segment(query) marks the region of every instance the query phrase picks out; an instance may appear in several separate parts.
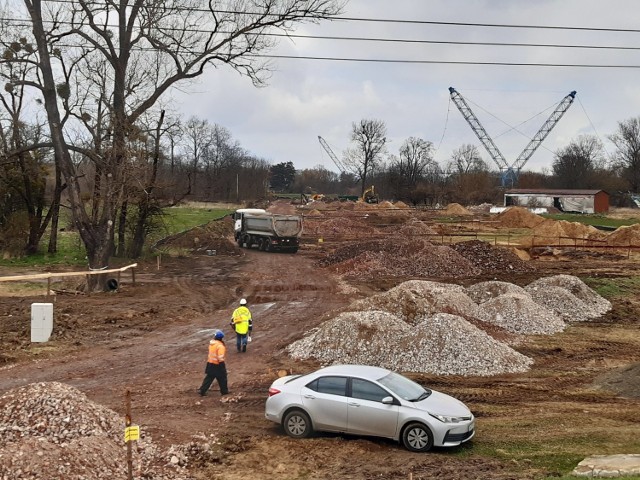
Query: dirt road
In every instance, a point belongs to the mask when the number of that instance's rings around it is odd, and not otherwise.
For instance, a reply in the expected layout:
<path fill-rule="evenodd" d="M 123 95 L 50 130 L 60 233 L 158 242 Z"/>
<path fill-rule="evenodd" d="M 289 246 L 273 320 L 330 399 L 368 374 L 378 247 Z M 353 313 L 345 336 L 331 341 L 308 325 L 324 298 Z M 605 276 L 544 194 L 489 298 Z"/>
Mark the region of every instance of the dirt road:
<path fill-rule="evenodd" d="M 485 455 L 482 450 L 529 435 L 555 436 L 548 428 L 564 416 L 586 411 L 609 418 L 633 419 L 640 402 L 633 394 L 624 398 L 594 390 L 589 383 L 613 368 L 639 361 L 630 332 L 638 332 L 637 305 L 622 305 L 601 322 L 579 326 L 565 334 L 534 340 L 520 350 L 536 359 L 535 373 L 484 378 L 441 378 L 422 375 L 417 379 L 466 402 L 478 417 L 478 438 L 459 448 L 416 456 L 390 441 L 323 435 L 304 441 L 290 440 L 278 427 L 264 419 L 264 399 L 278 368 L 298 372 L 314 369 L 317 364 L 293 362 L 280 349 L 324 320 L 327 314 L 376 289 L 375 282 L 363 282 L 356 288 L 313 266 L 317 256 L 310 247 L 292 255 L 243 250 L 241 256 L 198 256 L 163 259 L 159 269 L 154 261 L 140 266 L 134 285 L 124 277 L 118 293 L 95 295 L 57 295 L 54 308 L 56 335 L 54 341 L 35 347 L 28 342 L 29 305 L 43 297 L 5 297 L 0 304 L 4 344 L 14 346 L 1 352 L 7 363 L 0 370 L 0 393 L 31 382 L 60 381 L 78 388 L 94 401 L 124 413 L 124 392 L 131 389 L 133 420 L 163 446 L 189 442 L 195 434 L 215 435 L 221 439 L 221 450 L 212 464 L 194 466 L 195 478 L 244 479 L 290 478 L 407 479 L 410 471 L 415 478 L 500 479 L 524 479 L 557 472 L 530 467 L 527 462 Z M 208 341 L 217 327 L 227 333 L 229 384 L 235 402 L 221 403 L 218 390 L 201 399 L 196 390 L 202 380 Z M 234 337 L 228 324 L 233 308 L 241 297 L 247 298 L 254 317 L 253 340 L 246 353 L 235 353 Z M 499 425 L 519 415 L 533 419 L 517 430 L 501 433 Z M 632 435 L 633 420 L 615 427 L 621 439 Z M 549 265 L 553 273 L 574 272 L 580 265 Z M 483 428 L 495 430 L 491 439 L 483 433 Z M 608 377 L 600 379 L 602 383 L 621 381 Z M 585 432 L 595 427 L 585 420 Z M 593 261 L 582 266 L 593 269 Z"/>

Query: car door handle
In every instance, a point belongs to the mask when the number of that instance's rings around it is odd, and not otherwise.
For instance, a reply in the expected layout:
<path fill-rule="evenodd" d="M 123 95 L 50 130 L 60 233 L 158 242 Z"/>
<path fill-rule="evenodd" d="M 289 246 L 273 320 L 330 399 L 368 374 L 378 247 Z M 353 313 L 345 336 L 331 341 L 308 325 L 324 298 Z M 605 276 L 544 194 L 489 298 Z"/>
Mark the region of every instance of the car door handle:
<path fill-rule="evenodd" d="M 308 394 L 302 395 L 305 397 L 303 398 L 311 399 L 315 399 L 316 397 L 312 395 Z"/>
<path fill-rule="evenodd" d="M 348 402 L 349 407 L 350 406 L 358 407 L 361 405 L 358 403 L 352 402 Z"/>

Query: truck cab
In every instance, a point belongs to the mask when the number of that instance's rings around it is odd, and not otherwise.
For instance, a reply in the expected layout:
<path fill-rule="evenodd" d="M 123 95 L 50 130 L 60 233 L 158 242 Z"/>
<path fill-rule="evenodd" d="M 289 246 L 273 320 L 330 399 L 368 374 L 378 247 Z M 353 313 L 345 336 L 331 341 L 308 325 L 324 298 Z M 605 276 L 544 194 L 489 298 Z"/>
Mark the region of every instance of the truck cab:
<path fill-rule="evenodd" d="M 234 236 L 237 241 L 239 233 L 242 229 L 242 221 L 244 214 L 267 214 L 266 210 L 262 209 L 254 208 L 242 208 L 244 209 L 239 209 L 235 211 L 232 215 L 234 222 Z"/>

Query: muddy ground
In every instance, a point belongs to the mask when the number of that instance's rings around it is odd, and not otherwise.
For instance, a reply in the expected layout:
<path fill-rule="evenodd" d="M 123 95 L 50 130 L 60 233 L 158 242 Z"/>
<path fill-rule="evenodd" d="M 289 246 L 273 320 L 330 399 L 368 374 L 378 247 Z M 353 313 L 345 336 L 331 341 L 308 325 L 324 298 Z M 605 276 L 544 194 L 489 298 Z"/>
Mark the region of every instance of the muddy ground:
<path fill-rule="evenodd" d="M 0 296 L 0 393 L 32 382 L 61 381 L 78 388 L 94 401 L 124 413 L 125 390 L 132 390 L 132 418 L 161 445 L 187 443 L 197 434 L 215 434 L 222 440 L 221 450 L 211 464 L 194 464 L 192 472 L 197 478 L 242 479 L 292 478 L 395 479 L 413 478 L 488 479 L 522 479 L 561 475 L 576 465 L 566 464 L 563 472 L 550 459 L 560 453 L 577 461 L 590 454 L 639 453 L 640 401 L 640 299 L 614 300 L 614 310 L 597 321 L 575 325 L 558 335 L 533 337 L 516 348 L 536 361 L 530 372 L 489 377 L 443 377 L 412 375 L 413 379 L 462 399 L 477 416 L 477 437 L 456 449 L 438 449 L 428 454 L 412 454 L 391 441 L 324 435 L 302 441 L 290 440 L 277 426 L 264 420 L 264 403 L 268 387 L 279 369 L 302 373 L 318 366 L 312 362 L 294 362 L 281 349 L 327 318 L 330 312 L 407 279 L 362 278 L 348 283 L 313 265 L 330 247 L 308 243 L 295 255 L 242 250 L 230 255 L 193 255 L 140 262 L 134 279 L 123 273 L 117 293 L 87 295 L 58 292 L 54 300 L 55 332 L 52 342 L 32 345 L 29 341 L 30 304 L 46 300 L 41 296 Z M 203 376 L 208 341 L 214 328 L 224 329 L 233 348 L 229 319 L 238 298 L 248 298 L 254 317 L 253 341 L 244 355 L 229 347 L 228 364 L 230 390 L 238 402 L 221 403 L 218 390 L 201 399 L 196 392 Z M 535 272 L 490 277 L 523 285 L 540 276 L 562 273 L 594 277 L 638 275 L 638 263 L 629 259 L 615 261 L 586 258 L 554 260 L 539 257 Z M 583 439 L 594 435 L 601 439 L 597 452 Z M 489 278 L 455 279 L 468 284 Z M 533 438 L 538 449 L 522 450 Z M 16 272 L 1 268 L 0 276 Z"/>

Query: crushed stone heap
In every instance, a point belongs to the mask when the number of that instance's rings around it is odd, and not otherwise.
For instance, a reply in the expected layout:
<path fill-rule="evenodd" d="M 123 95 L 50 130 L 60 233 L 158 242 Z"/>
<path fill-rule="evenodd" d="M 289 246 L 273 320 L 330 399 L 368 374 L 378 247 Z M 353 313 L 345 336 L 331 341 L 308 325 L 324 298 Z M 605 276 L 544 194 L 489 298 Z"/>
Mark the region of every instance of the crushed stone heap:
<path fill-rule="evenodd" d="M 532 360 L 493 338 L 461 317 L 448 314 L 438 314 L 419 318 L 417 326 L 411 326 L 396 316 L 386 312 L 370 311 L 366 312 L 344 312 L 313 330 L 306 337 L 289 345 L 286 350 L 295 359 L 313 358 L 324 364 L 355 363 L 378 366 L 398 371 L 430 373 L 440 375 L 461 375 L 486 376 L 510 372 L 522 372 L 528 370 Z"/>
<path fill-rule="evenodd" d="M 612 306 L 610 302 L 601 296 L 577 277 L 565 274 L 541 278 L 529 284 L 527 289 L 535 289 L 539 288 L 543 290 L 549 286 L 555 286 L 563 288 L 567 290 L 576 297 L 584 302 L 593 310 L 594 316 L 602 315 L 611 310 Z"/>
<path fill-rule="evenodd" d="M 485 313 L 487 321 L 503 328 L 512 333 L 532 335 L 537 334 L 553 334 L 563 331 L 566 327 L 565 322 L 554 312 L 537 303 L 527 294 L 506 293 L 485 301 L 481 306 Z"/>
<path fill-rule="evenodd" d="M 82 392 L 68 385 L 56 382 L 42 382 L 13 389 L 0 396 L 0 479 L 38 480 L 83 480 L 127 478 L 126 445 L 123 440 L 125 423 L 124 418 L 112 410 L 90 401 Z M 152 444 L 151 439 L 142 433 L 141 438 L 133 445 L 133 461 L 139 473 L 138 478 L 152 478 L 156 480 L 185 480 L 190 479 L 179 466 L 174 464 Z"/>
<path fill-rule="evenodd" d="M 525 289 L 517 285 L 508 282 L 500 281 L 483 281 L 485 282 L 480 282 L 466 288 L 466 292 L 472 300 L 478 304 L 481 304 L 493 298 L 509 293 L 525 295 L 527 293 Z"/>
<path fill-rule="evenodd" d="M 451 248 L 470 261 L 473 266 L 485 273 L 502 272 L 528 272 L 536 270 L 531 263 L 526 262 L 510 249 L 505 247 L 493 246 L 486 242 L 479 240 L 471 240 L 452 244 Z"/>
<path fill-rule="evenodd" d="M 416 324 L 419 318 L 428 315 L 438 313 L 446 313 L 475 318 L 484 319 L 484 315 L 476 303 L 468 296 L 464 287 L 456 285 L 422 280 L 411 280 L 402 283 L 386 292 L 374 295 L 368 298 L 354 302 L 350 306 L 350 310 L 362 311 L 381 310 L 400 316 L 406 323 Z"/>

